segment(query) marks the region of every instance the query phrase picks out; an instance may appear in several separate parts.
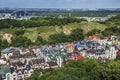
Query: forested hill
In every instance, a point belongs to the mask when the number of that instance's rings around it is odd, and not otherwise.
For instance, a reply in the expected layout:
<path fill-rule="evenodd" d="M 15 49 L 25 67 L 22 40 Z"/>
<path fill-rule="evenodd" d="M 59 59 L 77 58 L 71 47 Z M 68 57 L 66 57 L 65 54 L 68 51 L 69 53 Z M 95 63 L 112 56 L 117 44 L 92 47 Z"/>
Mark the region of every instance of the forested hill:
<path fill-rule="evenodd" d="M 0 29 L 13 27 L 14 29 L 14 27 L 18 28 L 22 27 L 29 28 L 34 27 L 49 26 L 54 26 L 59 25 L 57 26 L 65 25 L 71 23 L 75 23 L 73 22 L 80 23 L 82 21 L 88 21 L 83 19 L 69 18 L 32 18 L 29 20 L 20 20 L 8 19 L 0 20 Z"/>
<path fill-rule="evenodd" d="M 58 25 L 56 26 L 61 26 L 72 23 L 79 23 L 85 21 L 87 22 L 87 20 L 83 19 L 79 19 L 71 17 L 63 18 L 54 18 L 50 17 L 44 18 L 37 17 L 39 18 L 32 18 L 28 20 L 20 20 L 8 19 L 0 20 L 0 29 L 8 28 L 12 27 L 13 28 L 18 28 L 22 27 L 29 28 L 35 27 L 50 26 L 55 26 Z M 120 24 L 120 15 L 114 17 L 112 17 L 105 22 L 107 24 L 108 23 L 109 24 L 110 23 L 118 25 Z"/>
<path fill-rule="evenodd" d="M 53 44 L 57 43 L 66 42 L 78 41 L 83 40 L 85 36 L 96 35 L 100 36 L 102 38 L 107 37 L 105 36 L 118 35 L 120 34 L 120 16 L 115 16 L 117 17 L 113 17 L 108 20 L 104 22 L 88 22 L 85 20 L 84 19 L 68 18 L 61 19 L 57 18 L 33 18 L 29 20 L 24 20 L 20 21 L 16 20 L 10 20 L 8 19 L 4 20 L 0 20 L 0 32 L 12 34 L 11 42 L 9 44 L 6 40 L 2 39 L 3 36 L 0 37 L 0 44 L 6 44 L 4 45 L 0 45 L 0 50 L 4 49 L 4 48 L 12 46 L 19 47 L 27 47 L 35 45 Z M 78 37 L 75 37 L 76 36 Z"/>

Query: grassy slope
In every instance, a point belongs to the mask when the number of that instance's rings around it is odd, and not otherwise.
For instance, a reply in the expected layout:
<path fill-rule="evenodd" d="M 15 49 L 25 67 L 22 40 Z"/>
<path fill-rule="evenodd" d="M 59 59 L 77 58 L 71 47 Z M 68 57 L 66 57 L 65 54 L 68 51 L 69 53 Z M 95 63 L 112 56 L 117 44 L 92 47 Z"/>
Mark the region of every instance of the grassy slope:
<path fill-rule="evenodd" d="M 85 32 L 85 33 L 93 29 L 98 29 L 103 30 L 107 27 L 106 26 L 95 22 L 82 22 L 80 23 L 73 23 L 62 26 L 62 28 L 59 26 L 47 26 L 41 27 L 29 28 L 25 28 L 26 31 L 24 35 L 25 36 L 32 40 L 32 41 L 36 40 L 37 36 L 41 35 L 39 36 L 41 36 L 46 40 L 48 40 L 49 35 L 56 33 L 60 33 L 59 32 L 67 30 L 69 32 L 65 34 L 70 34 L 71 30 L 78 28 L 82 28 Z M 15 30 L 18 30 L 20 28 L 16 28 L 12 29 L 2 29 L 1 31 L 7 32 L 8 33 L 12 33 L 14 35 Z"/>

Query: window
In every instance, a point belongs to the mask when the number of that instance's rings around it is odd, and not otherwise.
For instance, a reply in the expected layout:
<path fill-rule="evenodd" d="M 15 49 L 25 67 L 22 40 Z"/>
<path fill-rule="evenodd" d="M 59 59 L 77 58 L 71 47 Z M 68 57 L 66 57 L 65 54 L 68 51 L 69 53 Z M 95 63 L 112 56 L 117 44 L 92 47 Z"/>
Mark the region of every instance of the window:
<path fill-rule="evenodd" d="M 7 75 L 7 80 L 10 80 L 10 74 Z"/>

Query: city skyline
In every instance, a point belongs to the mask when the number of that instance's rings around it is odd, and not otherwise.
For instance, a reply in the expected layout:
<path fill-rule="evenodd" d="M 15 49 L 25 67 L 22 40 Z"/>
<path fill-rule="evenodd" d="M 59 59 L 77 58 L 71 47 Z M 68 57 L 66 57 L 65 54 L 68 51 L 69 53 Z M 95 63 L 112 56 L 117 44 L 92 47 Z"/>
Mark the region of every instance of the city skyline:
<path fill-rule="evenodd" d="M 8 7 L 9 8 L 120 8 L 120 0 L 33 0 L 35 1 L 31 0 L 28 0 L 27 2 L 24 0 L 8 0 L 10 1 L 6 0 L 0 0 L 0 8 Z"/>

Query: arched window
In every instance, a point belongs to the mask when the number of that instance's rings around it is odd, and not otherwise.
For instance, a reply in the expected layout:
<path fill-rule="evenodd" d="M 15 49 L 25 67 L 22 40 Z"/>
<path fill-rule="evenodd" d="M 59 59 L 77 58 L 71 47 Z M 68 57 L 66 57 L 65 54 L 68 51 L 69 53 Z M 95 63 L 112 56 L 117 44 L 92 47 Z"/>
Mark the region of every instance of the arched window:
<path fill-rule="evenodd" d="M 10 80 L 10 74 L 7 75 L 7 80 Z"/>

